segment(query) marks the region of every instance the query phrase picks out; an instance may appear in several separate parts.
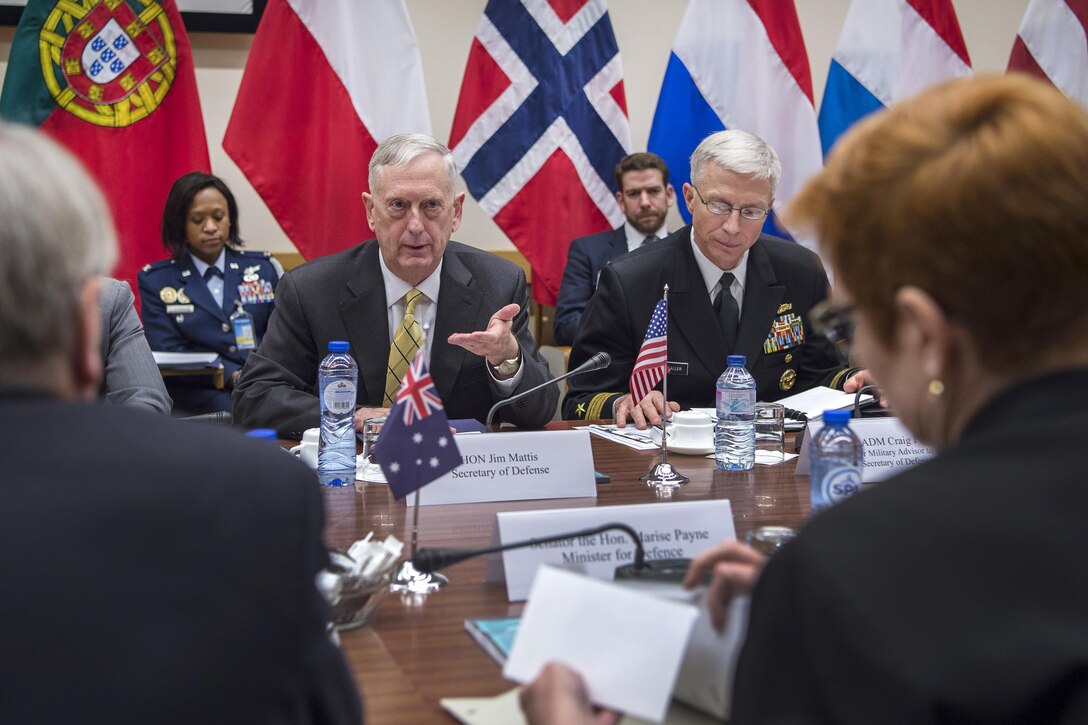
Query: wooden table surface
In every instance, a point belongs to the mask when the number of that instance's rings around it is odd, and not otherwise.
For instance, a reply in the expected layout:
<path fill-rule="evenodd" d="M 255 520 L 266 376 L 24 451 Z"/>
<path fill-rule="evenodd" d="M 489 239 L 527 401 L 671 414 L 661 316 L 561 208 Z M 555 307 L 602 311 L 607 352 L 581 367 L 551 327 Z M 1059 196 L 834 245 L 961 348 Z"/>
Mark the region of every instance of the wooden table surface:
<path fill-rule="evenodd" d="M 437 593 L 417 600 L 389 593 L 383 601 L 372 627 L 341 633 L 342 645 L 364 697 L 367 724 L 455 722 L 438 704 L 439 698 L 499 695 L 514 685 L 501 677 L 501 669 L 464 630 L 464 619 L 517 616 L 524 605 L 507 603 L 505 584 L 484 581 L 486 556 L 445 569 L 451 583 Z M 738 539 L 761 525 L 783 525 L 797 528 L 809 513 L 809 478 L 794 476 L 795 460 L 775 466 L 757 466 L 749 472 L 718 472 L 713 461 L 702 457 L 671 455 L 669 461 L 692 480 L 669 498 L 660 498 L 637 479 L 657 460 L 657 452 L 637 451 L 593 436 L 592 443 L 595 468 L 612 476 L 612 483 L 598 485 L 598 499 L 560 499 L 483 504 L 425 506 L 420 509 L 420 546 L 484 547 L 492 543 L 497 511 L 649 503 L 669 506 L 669 502 L 730 498 Z M 362 494 L 352 489 L 324 489 L 327 545 L 343 549 L 372 530 L 379 539 L 391 534 L 407 543 L 410 539 L 411 511 L 403 502 L 395 501 L 386 486 L 370 484 Z"/>

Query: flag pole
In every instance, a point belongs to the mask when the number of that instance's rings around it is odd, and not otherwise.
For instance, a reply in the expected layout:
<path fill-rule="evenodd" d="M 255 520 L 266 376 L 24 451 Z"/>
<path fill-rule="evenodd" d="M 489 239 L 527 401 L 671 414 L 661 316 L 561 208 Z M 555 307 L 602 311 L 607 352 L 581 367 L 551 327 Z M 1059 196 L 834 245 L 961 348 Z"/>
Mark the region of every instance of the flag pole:
<path fill-rule="evenodd" d="M 668 283 L 663 287 L 663 298 L 666 310 L 666 354 L 665 369 L 662 378 L 663 406 L 660 460 L 652 466 L 650 470 L 639 479 L 647 485 L 654 487 L 660 497 L 665 498 L 671 497 L 672 491 L 689 482 L 689 478 L 674 468 L 668 461 L 667 432 L 669 405 L 667 391 L 668 367 L 668 347 L 667 343 L 668 329 Z"/>
<path fill-rule="evenodd" d="M 410 554 L 407 560 L 403 562 L 390 586 L 390 590 L 411 597 L 411 595 L 427 595 L 437 591 L 442 587 L 449 583 L 449 578 L 436 572 L 424 573 L 417 570 L 412 562 L 417 552 L 418 546 L 420 499 L 420 491 L 418 487 L 413 494 L 413 510 L 410 537 Z M 426 351 L 426 343 L 429 325 L 425 323 L 422 327 L 423 336 L 422 349 Z"/>

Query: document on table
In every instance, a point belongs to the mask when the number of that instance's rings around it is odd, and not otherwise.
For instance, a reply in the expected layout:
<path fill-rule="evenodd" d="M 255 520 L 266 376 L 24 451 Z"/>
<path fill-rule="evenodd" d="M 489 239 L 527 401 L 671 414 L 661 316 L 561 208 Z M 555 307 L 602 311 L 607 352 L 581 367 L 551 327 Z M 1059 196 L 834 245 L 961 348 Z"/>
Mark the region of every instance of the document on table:
<path fill-rule="evenodd" d="M 219 366 L 220 362 L 219 355 L 214 352 L 170 352 L 152 351 L 154 359 L 158 367 L 181 368 L 213 368 Z"/>
<path fill-rule="evenodd" d="M 660 443 L 654 441 L 649 431 L 640 431 L 631 425 L 621 429 L 613 424 L 591 424 L 587 426 L 575 426 L 576 428 L 583 427 L 587 428 L 592 434 L 637 450 L 651 450 L 660 448 Z"/>
<path fill-rule="evenodd" d="M 514 645 L 503 672 L 505 677 L 524 684 L 532 681 L 549 661 L 564 662 L 583 675 L 591 699 L 599 705 L 660 723 L 667 711 L 690 634 L 699 613 L 694 605 L 665 600 L 646 593 L 550 567 L 541 567 L 534 582 Z"/>

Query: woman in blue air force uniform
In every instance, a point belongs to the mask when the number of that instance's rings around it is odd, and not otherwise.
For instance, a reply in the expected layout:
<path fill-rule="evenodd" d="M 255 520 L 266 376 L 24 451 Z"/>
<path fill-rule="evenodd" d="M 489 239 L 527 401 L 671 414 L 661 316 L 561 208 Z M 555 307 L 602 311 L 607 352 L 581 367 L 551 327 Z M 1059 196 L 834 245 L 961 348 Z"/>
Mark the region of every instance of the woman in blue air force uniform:
<path fill-rule="evenodd" d="M 251 349 L 260 343 L 274 307 L 274 290 L 283 268 L 266 252 L 241 251 L 237 204 L 227 185 L 216 176 L 194 171 L 177 179 L 171 188 L 163 212 L 162 241 L 171 258 L 145 266 L 138 276 L 145 334 L 153 351 L 188 352 L 213 352 L 219 355 L 224 367 L 225 389 L 215 389 L 212 377 L 204 375 L 169 377 L 165 380 L 176 410 L 193 414 L 231 410 L 230 392 Z M 244 324 L 239 325 L 230 317 L 241 308 L 252 316 L 252 340 Z"/>

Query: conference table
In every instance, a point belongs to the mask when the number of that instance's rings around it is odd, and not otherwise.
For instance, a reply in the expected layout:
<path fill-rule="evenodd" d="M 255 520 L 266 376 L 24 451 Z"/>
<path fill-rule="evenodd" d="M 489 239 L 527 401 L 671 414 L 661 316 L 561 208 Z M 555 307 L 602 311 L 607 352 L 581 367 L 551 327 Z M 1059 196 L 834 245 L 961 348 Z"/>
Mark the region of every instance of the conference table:
<path fill-rule="evenodd" d="M 464 629 L 465 619 L 519 616 L 525 603 L 508 603 L 504 583 L 485 581 L 486 556 L 446 568 L 450 583 L 438 592 L 424 597 L 388 593 L 371 626 L 341 633 L 342 646 L 364 698 L 367 724 L 456 722 L 439 705 L 440 698 L 497 696 L 515 685 L 501 676 L 501 669 Z M 759 526 L 782 525 L 797 528 L 809 514 L 809 478 L 795 476 L 796 460 L 743 472 L 718 471 L 710 458 L 670 454 L 669 461 L 692 480 L 668 496 L 661 496 L 638 480 L 661 455 L 654 451 L 638 451 L 591 435 L 595 469 L 612 476 L 611 483 L 597 485 L 598 498 L 558 499 L 479 504 L 422 506 L 419 515 L 419 546 L 484 547 L 492 544 L 498 511 L 632 504 L 668 505 L 672 502 L 730 499 L 738 539 Z M 330 548 L 345 548 L 371 531 L 380 539 L 390 534 L 409 542 L 413 509 L 395 500 L 386 485 L 367 484 L 364 490 L 323 488 L 326 515 L 325 540 Z M 571 423 L 555 423 L 548 427 L 569 428 Z"/>

